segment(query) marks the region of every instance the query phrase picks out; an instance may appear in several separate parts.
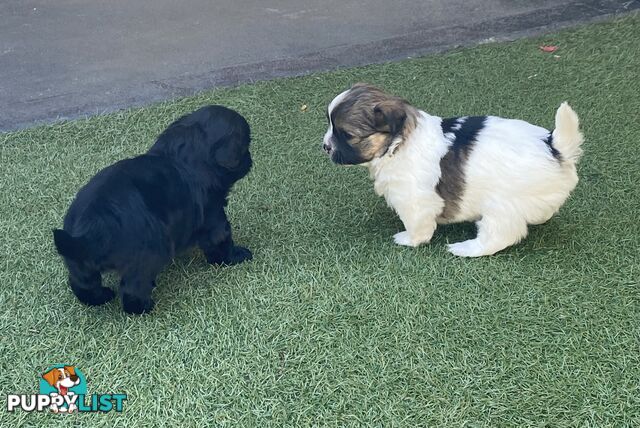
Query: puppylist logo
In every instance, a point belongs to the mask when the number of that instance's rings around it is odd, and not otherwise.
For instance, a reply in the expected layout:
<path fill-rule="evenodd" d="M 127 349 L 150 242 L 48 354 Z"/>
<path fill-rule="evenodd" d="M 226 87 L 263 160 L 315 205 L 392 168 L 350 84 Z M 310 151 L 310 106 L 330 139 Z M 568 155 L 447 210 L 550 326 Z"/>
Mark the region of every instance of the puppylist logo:
<path fill-rule="evenodd" d="M 7 396 L 7 411 L 12 412 L 18 409 L 28 412 L 38 411 L 36 412 L 48 411 L 69 414 L 77 412 L 109 412 L 113 410 L 122 413 L 124 401 L 128 398 L 126 394 L 97 394 L 87 395 L 87 384 L 85 376 L 77 367 L 69 365 L 54 365 L 44 372 L 39 380 L 39 394 L 12 394 Z"/>

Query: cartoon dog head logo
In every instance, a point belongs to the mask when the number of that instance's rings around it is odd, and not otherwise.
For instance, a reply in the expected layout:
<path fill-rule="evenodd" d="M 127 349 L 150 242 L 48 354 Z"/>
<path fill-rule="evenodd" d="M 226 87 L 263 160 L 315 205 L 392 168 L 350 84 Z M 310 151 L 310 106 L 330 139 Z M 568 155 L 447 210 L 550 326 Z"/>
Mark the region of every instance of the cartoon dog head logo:
<path fill-rule="evenodd" d="M 69 389 L 79 384 L 81 379 L 76 375 L 74 366 L 65 366 L 61 368 L 53 368 L 41 376 L 48 384 L 57 389 L 60 395 L 66 395 Z"/>
<path fill-rule="evenodd" d="M 68 396 L 80 394 L 82 395 L 86 394 L 86 381 L 79 369 L 69 365 L 62 365 L 52 367 L 42 375 L 40 382 L 40 393 L 52 396 Z M 54 412 L 64 412 L 71 413 L 78 410 L 75 404 L 59 406 L 52 404 L 49 408 Z"/>

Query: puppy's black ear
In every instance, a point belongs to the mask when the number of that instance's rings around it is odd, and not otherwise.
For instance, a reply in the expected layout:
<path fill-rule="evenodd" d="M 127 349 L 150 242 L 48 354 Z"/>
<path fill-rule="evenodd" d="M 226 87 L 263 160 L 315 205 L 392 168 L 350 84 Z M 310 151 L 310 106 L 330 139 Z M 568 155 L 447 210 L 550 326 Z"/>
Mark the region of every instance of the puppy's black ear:
<path fill-rule="evenodd" d="M 70 259 L 80 261 L 87 255 L 87 251 L 81 238 L 74 238 L 65 231 L 60 229 L 54 229 L 53 232 L 55 246 L 59 254 Z"/>
<path fill-rule="evenodd" d="M 374 108 L 374 117 L 376 130 L 388 133 L 394 136 L 398 134 L 402 131 L 407 115 L 405 106 L 400 100 L 385 100 L 377 104 Z"/>

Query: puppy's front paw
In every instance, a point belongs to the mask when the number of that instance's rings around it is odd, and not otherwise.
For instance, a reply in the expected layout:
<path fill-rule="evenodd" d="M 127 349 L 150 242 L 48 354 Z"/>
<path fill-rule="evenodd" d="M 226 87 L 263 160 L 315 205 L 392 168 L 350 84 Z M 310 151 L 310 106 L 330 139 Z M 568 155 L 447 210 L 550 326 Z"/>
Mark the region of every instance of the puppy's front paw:
<path fill-rule="evenodd" d="M 76 287 L 71 289 L 79 300 L 83 303 L 89 306 L 97 306 L 102 305 L 112 300 L 115 296 L 115 292 L 109 288 L 105 287 L 101 287 L 89 289 L 84 289 Z"/>
<path fill-rule="evenodd" d="M 152 310 L 155 304 L 151 298 L 147 299 L 141 299 L 137 297 L 126 295 L 124 295 L 122 300 L 123 306 L 123 310 L 127 313 L 133 315 L 138 315 L 148 313 Z"/>
<path fill-rule="evenodd" d="M 453 254 L 460 257 L 478 257 L 486 255 L 483 250 L 483 246 L 476 240 L 478 239 L 474 239 L 448 245 L 448 251 Z"/>
<path fill-rule="evenodd" d="M 250 250 L 244 247 L 238 246 L 234 246 L 232 250 L 232 254 L 231 258 L 227 264 L 231 265 L 240 263 L 244 261 L 248 261 L 252 259 L 252 254 Z"/>
<path fill-rule="evenodd" d="M 395 243 L 399 245 L 406 246 L 415 247 L 419 244 L 415 244 L 412 240 L 408 231 L 404 231 L 402 232 L 396 233 L 393 237 Z"/>

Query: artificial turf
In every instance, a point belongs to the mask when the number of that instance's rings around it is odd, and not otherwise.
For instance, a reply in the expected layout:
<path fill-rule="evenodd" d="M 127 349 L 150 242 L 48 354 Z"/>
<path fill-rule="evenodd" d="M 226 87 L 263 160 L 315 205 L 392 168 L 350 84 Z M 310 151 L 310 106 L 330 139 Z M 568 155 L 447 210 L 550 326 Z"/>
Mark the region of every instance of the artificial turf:
<path fill-rule="evenodd" d="M 89 393 L 128 393 L 123 413 L 60 415 L 0 411 L 0 426 L 269 426 L 640 426 L 639 152 L 640 132 L 640 19 L 638 15 L 533 39 L 486 45 L 417 59 L 217 90 L 149 107 L 0 135 L 0 369 L 0 395 L 37 392 L 38 377 L 52 363 L 76 364 L 87 375 Z M 327 103 L 339 92 L 358 80 L 377 84 L 428 111 L 443 116 L 487 113 L 519 118 L 552 128 L 554 111 L 566 99 L 581 116 L 586 152 L 579 166 L 580 183 L 567 203 L 550 222 L 530 229 L 530 235 L 523 243 L 491 257 L 461 260 L 447 253 L 445 244 L 473 236 L 474 225 L 440 226 L 431 244 L 415 249 L 395 246 L 390 237 L 402 228 L 399 220 L 374 193 L 365 169 L 333 166 L 320 149 Z M 65 270 L 52 245 L 51 228 L 60 227 L 63 215 L 78 188 L 100 169 L 114 161 L 144 152 L 159 132 L 176 117 L 207 103 L 220 103 L 239 110 L 252 124 L 254 169 L 234 190 L 228 207 L 237 242 L 254 250 L 254 261 L 233 267 L 210 267 L 196 250 L 177 259 L 159 278 L 154 312 L 142 317 L 125 316 L 117 300 L 99 308 L 85 308 L 73 296 L 66 283 Z M 558 45 L 555 54 L 539 51 L 540 44 Z"/>

